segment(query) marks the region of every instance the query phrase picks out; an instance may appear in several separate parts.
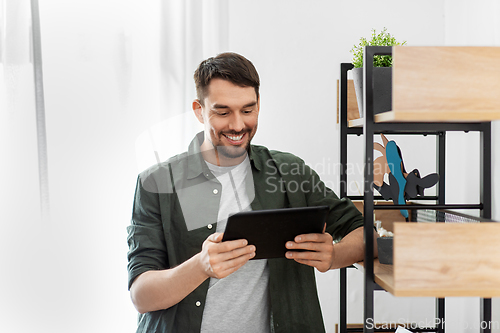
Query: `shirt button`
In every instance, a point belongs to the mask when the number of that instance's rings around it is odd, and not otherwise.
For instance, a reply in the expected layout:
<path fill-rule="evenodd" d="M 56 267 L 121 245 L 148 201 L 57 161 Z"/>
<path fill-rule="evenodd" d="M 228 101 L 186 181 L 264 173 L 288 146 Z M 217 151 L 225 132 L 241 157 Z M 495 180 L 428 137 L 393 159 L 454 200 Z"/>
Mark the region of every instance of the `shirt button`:
<path fill-rule="evenodd" d="M 201 305 L 201 302 L 199 301 L 198 301 L 194 304 L 198 307 L 202 306 Z"/>
<path fill-rule="evenodd" d="M 213 227 L 212 223 L 211 225 L 210 223 L 207 227 L 208 229 L 212 229 Z"/>
<path fill-rule="evenodd" d="M 219 191 L 217 190 L 219 189 L 213 189 L 213 194 L 216 195 L 217 195 Z"/>

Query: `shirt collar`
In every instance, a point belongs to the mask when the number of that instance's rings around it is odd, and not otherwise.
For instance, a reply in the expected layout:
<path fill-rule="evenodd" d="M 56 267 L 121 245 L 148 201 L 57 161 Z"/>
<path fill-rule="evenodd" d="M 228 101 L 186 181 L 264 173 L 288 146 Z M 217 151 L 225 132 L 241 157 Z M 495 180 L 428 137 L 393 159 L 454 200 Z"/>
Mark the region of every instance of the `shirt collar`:
<path fill-rule="evenodd" d="M 200 147 L 203 142 L 204 138 L 204 132 L 199 132 L 191 142 L 188 148 L 187 165 L 188 170 L 187 177 L 189 179 L 195 178 L 201 174 L 212 174 L 208 170 L 208 168 L 203 158 Z"/>
<path fill-rule="evenodd" d="M 258 154 L 255 153 L 255 149 L 253 145 L 250 145 L 249 151 L 248 152 L 250 160 L 254 167 L 259 171 L 261 170 L 262 166 L 262 164 L 261 159 L 257 158 L 259 157 Z"/>

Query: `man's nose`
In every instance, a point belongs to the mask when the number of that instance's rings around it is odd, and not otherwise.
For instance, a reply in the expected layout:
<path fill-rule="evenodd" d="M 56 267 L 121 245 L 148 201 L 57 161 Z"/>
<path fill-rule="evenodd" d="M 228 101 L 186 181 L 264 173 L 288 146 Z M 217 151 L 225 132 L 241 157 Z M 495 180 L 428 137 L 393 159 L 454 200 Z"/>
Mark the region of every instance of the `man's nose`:
<path fill-rule="evenodd" d="M 245 127 L 245 125 L 242 116 L 239 112 L 235 112 L 234 114 L 233 112 L 233 116 L 231 119 L 229 126 L 230 129 L 236 132 L 238 132 L 242 131 Z"/>

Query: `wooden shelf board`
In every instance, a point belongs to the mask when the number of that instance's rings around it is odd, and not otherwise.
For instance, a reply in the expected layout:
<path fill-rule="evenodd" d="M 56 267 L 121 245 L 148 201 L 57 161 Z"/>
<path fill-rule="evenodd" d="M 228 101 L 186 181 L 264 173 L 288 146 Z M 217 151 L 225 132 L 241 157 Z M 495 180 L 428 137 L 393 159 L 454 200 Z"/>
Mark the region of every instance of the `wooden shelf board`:
<path fill-rule="evenodd" d="M 380 264 L 379 260 L 377 257 L 374 261 L 374 274 L 375 274 L 374 278 L 376 283 L 381 287 L 392 294 L 395 292 L 394 287 L 393 270 L 393 266 L 391 265 Z M 360 270 L 364 270 L 364 262 L 359 262 L 353 265 Z"/>
<path fill-rule="evenodd" d="M 486 223 L 394 223 L 394 278 L 396 289 L 396 294 L 416 293 L 438 297 L 452 296 L 496 297 L 500 294 L 500 244 L 498 240 L 500 236 L 500 223 Z"/>
<path fill-rule="evenodd" d="M 374 280 L 378 285 L 388 292 L 397 297 L 433 297 L 437 298 L 452 297 L 481 297 L 485 298 L 500 297 L 500 291 L 493 291 L 490 289 L 485 290 L 477 289 L 464 290 L 462 289 L 451 289 L 447 290 L 437 289 L 397 289 L 395 285 L 393 271 L 393 265 L 380 264 L 378 258 L 374 260 Z M 359 262 L 354 264 L 355 267 L 360 270 L 364 270 L 364 262 Z"/>
<path fill-rule="evenodd" d="M 394 110 L 381 113 L 375 115 L 374 120 L 379 123 L 384 122 L 486 122 L 500 119 L 500 111 L 496 110 L 492 111 L 474 112 L 466 112 L 464 111 L 460 112 L 456 110 L 418 110 L 400 111 Z"/>
<path fill-rule="evenodd" d="M 435 122 L 448 123 L 452 122 L 459 123 L 468 123 L 487 122 L 495 120 L 500 120 L 500 111 L 482 112 L 483 113 L 473 112 L 459 112 L 455 111 L 437 112 L 434 110 L 407 111 L 403 112 L 393 111 L 389 111 L 377 114 L 374 117 L 374 123 L 400 122 L 435 123 Z M 351 128 L 362 128 L 364 124 L 364 118 L 358 118 L 349 121 L 347 125 Z"/>
<path fill-rule="evenodd" d="M 377 284 L 395 296 L 402 297 L 481 297 L 485 298 L 500 297 L 500 244 L 498 240 L 500 236 L 500 223 L 490 222 L 483 223 L 394 223 L 394 265 L 383 265 L 375 258 L 374 263 L 374 279 Z M 358 262 L 355 267 L 364 268 L 363 262 Z"/>
<path fill-rule="evenodd" d="M 392 112 L 382 115 L 375 115 L 375 121 L 396 121 L 435 122 L 485 122 L 500 119 L 500 96 L 498 92 L 500 88 L 500 47 L 428 47 L 394 46 L 393 51 L 392 102 Z M 488 68 L 488 71 L 482 71 L 477 68 Z"/>
<path fill-rule="evenodd" d="M 500 119 L 500 64 L 500 47 L 426 47 L 394 46 L 393 51 L 392 88 L 392 110 L 374 115 L 375 122 L 486 122 Z M 363 123 L 362 118 L 350 121 L 350 127 L 360 127 Z M 478 66 L 482 68 L 488 68 L 488 72 L 477 70 Z"/>
<path fill-rule="evenodd" d="M 408 290 L 400 289 L 390 293 L 397 297 L 432 297 L 436 298 L 455 297 L 477 297 L 486 298 L 499 297 L 500 293 L 492 293 L 491 290 L 473 290 L 473 289 L 465 291 L 461 289 L 451 289 L 447 290 L 437 289 L 415 290 L 410 289 Z"/>

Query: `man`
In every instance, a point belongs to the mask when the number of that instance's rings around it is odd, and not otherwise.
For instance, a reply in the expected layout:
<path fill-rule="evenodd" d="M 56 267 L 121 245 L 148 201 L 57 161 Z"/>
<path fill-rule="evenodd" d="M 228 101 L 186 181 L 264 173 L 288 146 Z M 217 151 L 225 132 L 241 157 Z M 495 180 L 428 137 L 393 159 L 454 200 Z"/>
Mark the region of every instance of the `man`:
<path fill-rule="evenodd" d="M 259 77 L 252 63 L 239 54 L 225 53 L 202 62 L 194 75 L 198 97 L 192 105 L 196 117 L 204 126 L 204 132 L 198 134 L 190 145 L 188 152 L 174 157 L 142 173 L 138 179 L 131 226 L 129 228 L 129 286 L 133 303 L 141 314 L 137 332 L 325 332 L 315 284 L 314 267 L 322 272 L 346 266 L 363 259 L 363 218 L 349 200 L 341 200 L 321 182 L 317 174 L 292 154 L 270 151 L 266 147 L 251 145 L 251 141 L 256 132 L 260 108 Z M 228 215 L 239 211 L 329 205 L 330 211 L 325 233 L 300 235 L 286 244 L 288 250 L 285 258 L 249 261 L 255 256 L 255 246 L 247 244 L 247 240 L 221 241 Z"/>

